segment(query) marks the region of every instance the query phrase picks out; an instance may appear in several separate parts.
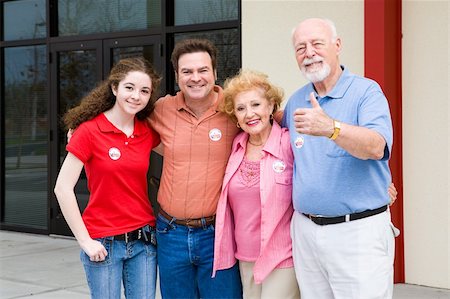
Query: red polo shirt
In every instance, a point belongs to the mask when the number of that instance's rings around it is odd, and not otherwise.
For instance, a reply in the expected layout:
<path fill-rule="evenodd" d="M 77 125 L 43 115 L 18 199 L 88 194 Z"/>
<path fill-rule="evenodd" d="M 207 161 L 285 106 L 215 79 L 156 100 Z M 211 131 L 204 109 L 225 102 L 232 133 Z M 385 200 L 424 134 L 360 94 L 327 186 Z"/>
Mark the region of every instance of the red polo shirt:
<path fill-rule="evenodd" d="M 84 163 L 90 195 L 88 204 L 82 216 L 91 237 L 96 238 L 116 235 L 131 231 L 148 224 L 155 225 L 155 217 L 148 196 L 147 175 L 150 152 L 160 141 L 159 136 L 154 130 L 150 128 L 147 122 L 135 119 L 134 133 L 128 137 L 111 123 L 103 113 L 93 119 L 80 125 L 74 133 L 66 148 L 70 152 Z"/>

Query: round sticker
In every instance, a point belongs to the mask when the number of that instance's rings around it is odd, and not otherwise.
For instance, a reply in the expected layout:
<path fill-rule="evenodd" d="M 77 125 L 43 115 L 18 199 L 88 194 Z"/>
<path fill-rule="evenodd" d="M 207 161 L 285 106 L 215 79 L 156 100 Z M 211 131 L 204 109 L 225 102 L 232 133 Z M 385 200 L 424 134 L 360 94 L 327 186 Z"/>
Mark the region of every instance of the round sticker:
<path fill-rule="evenodd" d="M 222 133 L 219 129 L 215 128 L 213 129 L 211 129 L 209 133 L 209 136 L 212 141 L 219 141 L 222 137 Z"/>
<path fill-rule="evenodd" d="M 304 138 L 302 136 L 298 136 L 295 141 L 294 144 L 296 148 L 301 148 L 303 146 L 304 142 Z"/>
<path fill-rule="evenodd" d="M 109 157 L 113 160 L 117 160 L 121 157 L 121 153 L 119 149 L 114 147 L 113 147 L 109 149 Z"/>
<path fill-rule="evenodd" d="M 280 160 L 278 160 L 273 163 L 273 170 L 278 173 L 282 173 L 285 170 L 286 166 L 284 162 Z"/>

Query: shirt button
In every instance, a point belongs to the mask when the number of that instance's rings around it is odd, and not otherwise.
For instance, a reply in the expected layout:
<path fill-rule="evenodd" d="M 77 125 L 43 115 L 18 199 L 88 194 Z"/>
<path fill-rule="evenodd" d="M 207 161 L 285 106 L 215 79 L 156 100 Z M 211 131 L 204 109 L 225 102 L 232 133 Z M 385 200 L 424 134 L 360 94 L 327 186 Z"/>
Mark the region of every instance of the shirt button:
<path fill-rule="evenodd" d="M 131 135 L 131 138 L 134 138 L 134 135 Z"/>
<path fill-rule="evenodd" d="M 128 141 L 127 142 L 126 140 L 125 145 L 128 145 Z"/>

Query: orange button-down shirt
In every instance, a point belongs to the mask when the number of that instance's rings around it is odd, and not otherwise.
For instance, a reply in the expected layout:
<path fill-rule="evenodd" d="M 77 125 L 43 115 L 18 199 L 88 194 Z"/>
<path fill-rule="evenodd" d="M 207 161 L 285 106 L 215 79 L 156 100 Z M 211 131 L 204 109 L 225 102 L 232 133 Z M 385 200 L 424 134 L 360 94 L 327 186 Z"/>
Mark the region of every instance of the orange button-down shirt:
<path fill-rule="evenodd" d="M 165 96 L 156 102 L 155 109 L 150 117 L 150 123 L 160 135 L 164 150 L 163 169 L 158 194 L 158 203 L 165 212 L 179 219 L 207 217 L 215 214 L 222 183 L 233 140 L 239 130 L 225 113 L 218 111 L 223 98 L 222 89 L 215 85 L 214 89 L 218 94 L 218 101 L 198 119 L 187 106 L 181 91 L 174 96 Z"/>

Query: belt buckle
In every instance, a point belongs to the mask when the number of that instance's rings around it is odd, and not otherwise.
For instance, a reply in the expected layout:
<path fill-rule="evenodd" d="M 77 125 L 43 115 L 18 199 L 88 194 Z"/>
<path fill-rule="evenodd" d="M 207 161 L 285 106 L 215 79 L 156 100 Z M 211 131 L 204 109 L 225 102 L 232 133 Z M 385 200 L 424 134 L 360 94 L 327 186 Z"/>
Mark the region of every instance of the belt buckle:
<path fill-rule="evenodd" d="M 125 238 L 125 243 L 128 243 L 128 233 L 126 233 L 124 234 Z"/>

